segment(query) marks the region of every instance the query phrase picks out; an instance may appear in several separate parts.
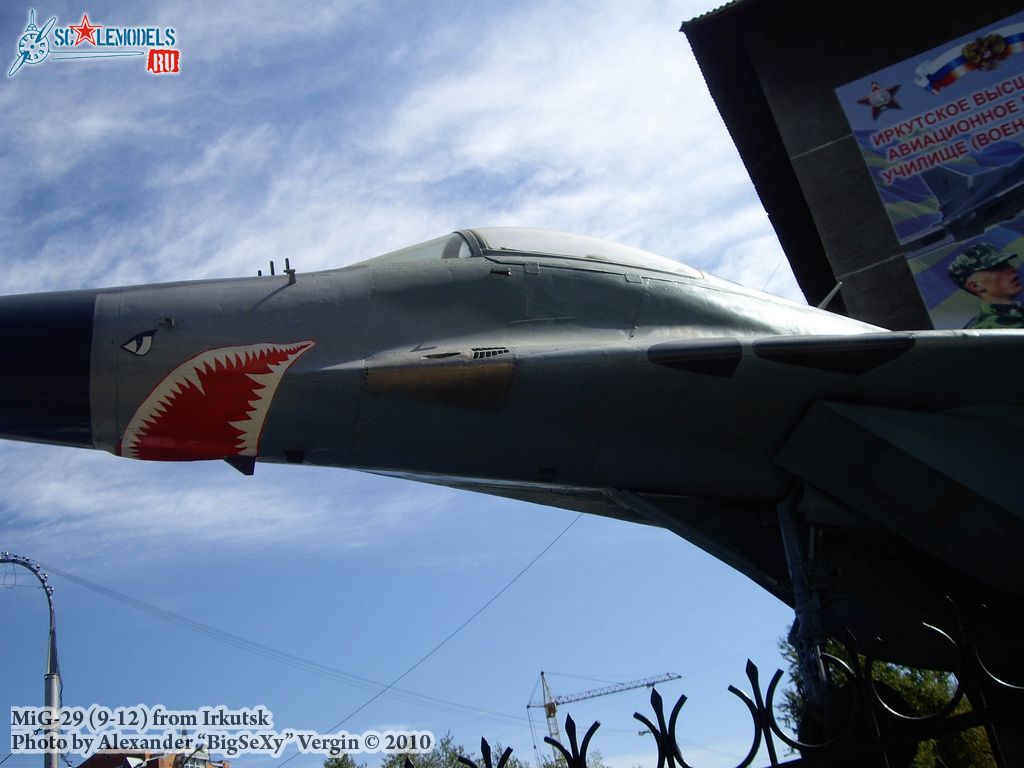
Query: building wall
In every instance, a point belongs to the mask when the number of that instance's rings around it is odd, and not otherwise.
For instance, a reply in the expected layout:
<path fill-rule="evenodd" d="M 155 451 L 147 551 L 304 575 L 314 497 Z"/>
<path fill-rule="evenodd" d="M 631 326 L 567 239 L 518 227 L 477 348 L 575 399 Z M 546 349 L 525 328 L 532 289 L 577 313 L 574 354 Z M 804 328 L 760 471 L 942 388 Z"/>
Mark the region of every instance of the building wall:
<path fill-rule="evenodd" d="M 146 768 L 175 768 L 180 758 L 184 759 L 189 756 L 184 754 L 180 755 L 172 753 L 166 754 L 139 751 L 138 752 L 94 753 L 81 763 L 78 768 L 123 768 L 126 758 L 130 757 L 146 761 Z M 208 768 L 230 768 L 231 762 L 227 760 L 217 761 L 210 760 L 208 754 L 203 752 L 193 754 L 193 759 L 197 758 Z"/>
<path fill-rule="evenodd" d="M 881 326 L 896 329 L 930 328 L 932 324 L 834 90 L 839 87 L 1019 11 L 1020 4 L 998 0 L 969 4 L 937 0 L 926 7 L 906 2 L 809 2 L 805 0 L 743 0 L 683 25 L 714 97 L 743 158 L 809 302 L 816 303 L 838 279 L 844 282 L 841 311 Z"/>

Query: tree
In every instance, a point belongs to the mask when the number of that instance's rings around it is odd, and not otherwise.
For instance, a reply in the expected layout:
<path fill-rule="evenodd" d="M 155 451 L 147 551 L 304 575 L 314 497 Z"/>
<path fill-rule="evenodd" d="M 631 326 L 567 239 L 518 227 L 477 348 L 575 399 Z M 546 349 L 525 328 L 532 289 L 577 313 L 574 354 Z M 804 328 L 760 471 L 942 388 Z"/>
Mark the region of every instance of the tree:
<path fill-rule="evenodd" d="M 392 753 L 385 756 L 379 768 L 404 768 L 406 757 L 410 760 L 416 768 L 466 768 L 457 759 L 462 756 L 474 761 L 482 768 L 484 768 L 481 756 L 456 743 L 450 732 L 444 735 L 430 752 L 421 754 Z M 492 764 L 496 767 L 504 748 L 499 742 L 491 746 Z M 506 768 L 530 768 L 528 763 L 521 761 L 513 754 L 506 765 Z"/>
<path fill-rule="evenodd" d="M 922 716 L 940 711 L 953 697 L 956 683 L 949 672 L 914 668 L 887 663 L 873 664 L 872 676 L 881 697 L 896 710 L 909 715 Z M 941 765 L 959 768 L 996 768 L 984 729 L 974 728 L 937 739 L 921 742 L 910 764 L 914 768 L 934 768 Z M 779 640 L 779 648 L 789 665 L 789 674 L 792 685 L 786 689 L 780 707 L 786 725 L 798 733 L 803 732 L 808 709 L 803 678 L 795 648 L 786 637 Z M 842 645 L 830 639 L 823 650 L 827 653 L 849 663 L 849 655 Z M 969 711 L 970 706 L 965 696 L 954 713 Z M 836 683 L 842 685 L 846 680 L 837 678 Z"/>
<path fill-rule="evenodd" d="M 599 750 L 592 747 L 588 750 L 586 763 L 588 768 L 608 768 L 607 764 L 603 761 L 603 756 Z M 561 761 L 557 762 L 550 756 L 541 760 L 538 768 L 565 768 L 565 763 Z M 641 768 L 639 765 L 634 768 Z"/>
<path fill-rule="evenodd" d="M 344 753 L 339 756 L 326 759 L 323 764 L 324 768 L 366 768 L 366 763 L 357 763 L 349 753 Z"/>
<path fill-rule="evenodd" d="M 443 735 L 430 752 L 421 754 L 393 753 L 386 754 L 381 763 L 380 768 L 404 768 L 406 757 L 418 768 L 465 768 L 457 761 L 460 755 L 469 755 L 462 745 L 456 744 L 450 732 Z"/>
<path fill-rule="evenodd" d="M 385 756 L 379 768 L 404 768 L 407 757 L 416 768 L 466 768 L 457 759 L 462 756 L 474 761 L 480 768 L 485 768 L 481 755 L 474 751 L 468 750 L 462 745 L 455 742 L 450 732 L 440 739 L 431 752 L 424 754 L 391 753 Z M 587 758 L 588 768 L 608 768 L 598 750 L 590 749 Z M 505 768 L 531 768 L 530 762 L 519 759 L 513 752 Z M 505 748 L 499 742 L 491 745 L 492 764 L 495 768 Z M 549 753 L 549 757 L 541 759 L 538 768 L 565 768 L 562 763 L 556 763 Z M 352 765 L 338 766 L 329 766 L 325 761 L 325 768 L 356 768 Z"/>

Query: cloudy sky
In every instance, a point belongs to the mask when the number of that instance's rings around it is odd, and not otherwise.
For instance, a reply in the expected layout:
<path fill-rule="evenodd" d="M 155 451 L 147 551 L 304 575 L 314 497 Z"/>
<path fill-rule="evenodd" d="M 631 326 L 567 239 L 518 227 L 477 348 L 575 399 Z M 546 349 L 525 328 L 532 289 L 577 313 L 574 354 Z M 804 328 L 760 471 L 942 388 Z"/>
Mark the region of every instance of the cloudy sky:
<path fill-rule="evenodd" d="M 708 2 L 381 2 L 315 3 L 6 3 L 0 11 L 0 43 L 8 52 L 0 85 L 0 251 L 4 293 L 246 275 L 287 256 L 300 271 L 342 266 L 465 226 L 523 225 L 579 232 L 639 246 L 759 289 L 802 300 L 769 223 L 707 91 L 679 23 L 711 8 Z M 534 763 L 545 720 L 527 705 L 543 668 L 559 695 L 674 670 L 684 680 L 661 687 L 667 697 L 690 696 L 681 731 L 688 761 L 701 766 L 733 765 L 749 744 L 745 710 L 726 691 L 750 656 L 771 673 L 790 611 L 751 583 L 668 532 L 340 470 L 262 466 L 248 479 L 223 464 L 154 465 L 87 451 L 10 443 L 0 445 L 0 548 L 35 558 L 53 573 L 66 704 L 269 707 L 279 726 L 313 730 L 399 727 L 445 733 L 474 748 L 483 734 Z M 39 23 L 78 24 L 86 11 L 94 25 L 174 27 L 181 74 L 146 74 L 143 57 L 45 60 L 6 76 L 32 7 Z M 0 706 L 40 703 L 44 660 L 45 602 L 30 581 L 11 570 L 1 582 Z M 580 723 L 602 720 L 596 744 L 613 768 L 651 765 L 655 745 L 629 716 L 646 705 L 643 692 L 585 701 L 568 709 Z M 249 754 L 236 765 L 269 768 L 278 761 Z M 290 766 L 315 768 L 318 758 L 300 755 Z M 38 765 L 38 758 L 14 756 L 8 766 Z M 396 687 L 364 704 L 409 670 Z"/>

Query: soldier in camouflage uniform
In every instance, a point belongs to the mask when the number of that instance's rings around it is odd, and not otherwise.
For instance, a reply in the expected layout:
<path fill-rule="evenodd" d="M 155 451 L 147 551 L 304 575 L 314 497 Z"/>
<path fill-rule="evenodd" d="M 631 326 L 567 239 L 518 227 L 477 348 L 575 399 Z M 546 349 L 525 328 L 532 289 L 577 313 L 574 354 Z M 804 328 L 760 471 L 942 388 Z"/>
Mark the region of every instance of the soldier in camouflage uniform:
<path fill-rule="evenodd" d="M 964 327 L 981 329 L 1004 328 L 1024 328 L 1024 305 L 1013 300 L 1022 290 L 1018 269 L 1009 263 L 1018 254 L 1004 254 L 988 243 L 978 243 L 961 252 L 951 263 L 948 271 L 950 278 L 964 290 L 978 297 L 981 301 L 978 315 L 970 320 Z"/>

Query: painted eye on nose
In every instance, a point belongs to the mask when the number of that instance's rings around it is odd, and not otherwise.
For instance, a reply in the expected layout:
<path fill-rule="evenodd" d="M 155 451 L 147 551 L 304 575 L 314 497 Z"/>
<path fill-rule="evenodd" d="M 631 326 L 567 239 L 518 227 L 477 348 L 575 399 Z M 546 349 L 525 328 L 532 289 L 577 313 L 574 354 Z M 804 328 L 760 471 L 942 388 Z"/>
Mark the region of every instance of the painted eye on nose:
<path fill-rule="evenodd" d="M 121 348 L 138 356 L 146 355 L 151 350 L 153 337 L 157 329 L 153 329 L 137 334 L 121 345 Z"/>

